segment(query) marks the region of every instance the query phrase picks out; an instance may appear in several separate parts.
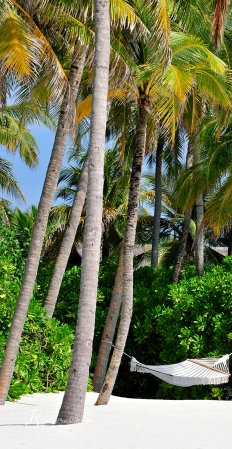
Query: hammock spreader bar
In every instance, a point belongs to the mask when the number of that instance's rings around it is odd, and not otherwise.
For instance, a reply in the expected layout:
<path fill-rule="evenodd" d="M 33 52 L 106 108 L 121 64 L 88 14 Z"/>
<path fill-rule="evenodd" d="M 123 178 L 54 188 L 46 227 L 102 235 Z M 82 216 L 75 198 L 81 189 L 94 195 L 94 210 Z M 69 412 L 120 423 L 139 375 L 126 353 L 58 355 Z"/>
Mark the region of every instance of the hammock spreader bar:
<path fill-rule="evenodd" d="M 228 354 L 221 357 L 213 358 L 191 359 L 187 359 L 186 361 L 170 365 L 159 365 L 155 366 L 145 365 L 139 362 L 133 357 L 131 359 L 131 371 L 135 371 L 143 373 L 150 373 L 163 380 L 173 385 L 185 387 L 196 385 L 208 385 L 213 384 L 217 385 L 229 382 L 229 356 Z"/>

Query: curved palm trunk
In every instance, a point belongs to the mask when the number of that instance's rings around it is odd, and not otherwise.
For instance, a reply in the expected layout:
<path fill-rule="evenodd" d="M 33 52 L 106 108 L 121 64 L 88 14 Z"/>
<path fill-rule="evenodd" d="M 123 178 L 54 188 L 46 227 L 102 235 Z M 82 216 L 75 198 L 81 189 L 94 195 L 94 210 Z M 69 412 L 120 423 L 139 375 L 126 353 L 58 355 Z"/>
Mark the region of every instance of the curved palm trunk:
<path fill-rule="evenodd" d="M 196 232 L 195 251 L 196 273 L 199 276 L 203 276 L 204 272 L 204 235 L 203 226 L 200 228 L 202 221 L 204 217 L 203 196 L 204 195 L 200 195 L 196 201 L 195 203 L 196 211 Z"/>
<path fill-rule="evenodd" d="M 131 320 L 133 303 L 133 253 L 136 230 L 139 198 L 141 174 L 145 148 L 146 140 L 146 133 L 148 113 L 144 106 L 149 103 L 149 99 L 145 98 L 141 98 L 141 102 L 139 108 L 139 115 L 137 128 L 135 149 L 132 168 L 128 206 L 128 215 L 124 240 L 123 281 L 123 289 L 122 308 L 119 327 L 115 346 L 112 357 L 111 362 L 100 393 L 95 405 L 107 405 L 114 386 L 118 372 L 128 333 Z"/>
<path fill-rule="evenodd" d="M 177 283 L 182 265 L 186 248 L 187 239 L 188 235 L 192 212 L 192 207 L 191 209 L 187 211 L 184 215 L 183 228 L 182 235 L 180 240 L 176 258 L 174 264 L 172 275 L 172 283 Z M 187 167 L 191 167 L 193 163 L 193 149 L 189 143 L 186 164 Z"/>
<path fill-rule="evenodd" d="M 29 305 L 30 299 L 32 295 L 40 258 L 42 246 L 47 224 L 48 217 L 57 184 L 70 126 L 69 108 L 70 94 L 69 88 L 67 88 L 61 108 L 59 120 L 52 152 L 41 196 L 36 221 L 34 227 L 26 265 L 22 285 L 19 293 L 18 300 L 15 311 L 0 373 L 0 404 L 3 405 L 7 396 L 14 369 L 17 353 Z M 86 54 L 86 48 L 83 52 L 81 56 L 78 56 L 79 47 L 74 50 L 74 54 L 70 71 L 69 81 L 71 92 L 71 97 L 75 100 L 79 87 L 85 62 Z"/>
<path fill-rule="evenodd" d="M 46 317 L 52 318 L 55 308 L 57 300 L 59 293 L 60 287 L 63 277 L 68 261 L 79 223 L 85 200 L 87 191 L 88 179 L 88 154 L 87 154 L 80 178 L 78 186 L 73 203 L 68 225 L 66 228 L 64 235 L 55 264 L 52 275 L 44 305 L 44 307 L 47 311 Z M 107 117 L 108 117 L 112 101 L 112 99 L 108 99 L 107 104 Z"/>
<path fill-rule="evenodd" d="M 46 298 L 44 303 L 44 307 L 47 312 L 46 317 L 52 318 L 55 308 L 61 284 L 75 237 L 79 223 L 85 200 L 86 196 L 88 179 L 88 155 L 87 155 L 82 171 L 72 207 L 72 209 L 68 223 L 65 232 L 54 267 Z"/>
<path fill-rule="evenodd" d="M 118 317 L 122 299 L 123 281 L 123 249 L 122 247 L 120 254 L 114 286 L 111 300 L 108 312 L 104 329 L 100 346 L 97 360 L 93 379 L 93 383 L 94 391 L 99 393 L 102 387 L 107 368 L 108 361 L 111 348 L 111 344 L 113 340 Z"/>
<path fill-rule="evenodd" d="M 155 203 L 153 223 L 152 244 L 151 265 L 158 267 L 158 259 L 159 243 L 160 227 L 161 215 L 162 193 L 162 167 L 163 145 L 163 141 L 159 140 L 157 145 L 156 156 L 156 160 L 155 183 Z"/>
<path fill-rule="evenodd" d="M 93 97 L 90 134 L 89 165 L 86 218 L 83 243 L 82 267 L 80 293 L 77 324 L 73 352 L 68 381 L 62 404 L 55 424 L 68 424 L 81 422 L 83 417 L 85 398 L 92 353 L 92 345 L 94 330 L 98 276 L 100 256 L 102 212 L 105 136 L 107 113 L 107 102 L 109 67 L 110 41 L 110 29 L 109 6 L 107 0 L 94 0 L 95 31 L 95 44 Z"/>

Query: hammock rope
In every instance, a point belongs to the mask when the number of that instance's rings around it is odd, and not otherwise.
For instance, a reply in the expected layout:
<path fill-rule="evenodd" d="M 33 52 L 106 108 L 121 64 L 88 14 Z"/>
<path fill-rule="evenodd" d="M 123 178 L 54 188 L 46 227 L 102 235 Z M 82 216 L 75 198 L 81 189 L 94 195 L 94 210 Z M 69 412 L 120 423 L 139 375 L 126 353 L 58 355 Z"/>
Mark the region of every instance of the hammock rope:
<path fill-rule="evenodd" d="M 123 352 L 123 354 L 131 359 L 130 366 L 130 370 L 142 373 L 149 373 L 173 385 L 185 387 L 196 385 L 217 385 L 225 383 L 228 383 L 230 375 L 229 370 L 229 359 L 232 353 L 217 357 L 212 357 L 197 359 L 187 359 L 186 361 L 175 364 L 165 365 L 145 365 L 139 362 L 133 357 Z M 112 342 L 105 340 L 100 340 L 103 342 L 108 344 L 117 349 L 117 348 Z"/>

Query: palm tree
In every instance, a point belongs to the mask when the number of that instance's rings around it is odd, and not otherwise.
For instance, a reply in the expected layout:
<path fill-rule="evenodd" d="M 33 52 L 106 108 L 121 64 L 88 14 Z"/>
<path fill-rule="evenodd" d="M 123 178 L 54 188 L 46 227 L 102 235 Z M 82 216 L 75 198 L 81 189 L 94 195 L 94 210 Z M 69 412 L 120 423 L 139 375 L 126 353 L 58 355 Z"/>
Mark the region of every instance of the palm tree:
<path fill-rule="evenodd" d="M 76 232 L 79 222 L 80 215 L 83 207 L 85 196 L 84 188 L 86 188 L 87 182 L 87 168 L 85 168 L 82 176 L 85 180 L 84 185 L 81 180 L 81 188 L 78 187 L 72 207 L 72 211 L 69 219 L 69 223 L 65 231 L 64 240 L 60 249 L 54 269 L 48 293 L 44 305 L 48 312 L 46 316 L 51 317 L 53 313 L 59 291 L 60 286 L 67 263 L 73 243 Z M 121 18 L 124 22 L 124 17 L 126 16 L 129 25 L 137 22 L 139 27 L 145 28 L 144 27 L 141 21 L 130 6 L 123 3 L 111 5 L 111 18 L 120 22 Z M 91 112 L 91 107 L 92 97 L 90 94 L 86 99 L 79 104 L 77 108 L 77 121 L 79 122 Z M 113 98 L 121 95 L 119 89 L 113 90 L 111 89 L 108 94 L 108 113 L 110 108 Z M 106 228 L 104 234 L 102 253 L 104 258 L 104 252 L 105 244 L 107 239 L 105 237 L 107 233 Z M 119 88 L 119 70 L 117 67 L 116 83 Z M 103 212 L 103 223 L 110 222 L 109 218 L 111 214 L 110 212 L 107 220 Z M 111 61 L 113 73 L 115 70 L 115 64 L 113 60 Z M 114 83 L 111 79 L 111 85 Z M 103 209 L 106 212 L 107 207 Z"/>
<path fill-rule="evenodd" d="M 187 239 L 189 231 L 190 224 L 192 212 L 192 208 L 189 208 L 184 215 L 183 226 L 182 234 L 179 242 L 178 249 L 174 263 L 172 275 L 172 283 L 177 283 L 178 281 L 179 274 L 181 269 L 184 257 L 186 246 Z M 189 144 L 186 160 L 186 166 L 187 168 L 192 166 L 193 164 L 193 148 Z"/>
<path fill-rule="evenodd" d="M 88 153 L 81 171 L 74 166 L 69 167 L 61 172 L 60 183 L 66 182 L 66 185 L 62 187 L 58 190 L 57 198 L 62 198 L 72 204 L 71 213 L 69 206 L 54 206 L 51 212 L 53 216 L 65 215 L 64 232 L 62 242 L 57 255 L 49 287 L 44 306 L 47 310 L 47 316 L 52 317 L 59 292 L 60 285 L 70 254 L 76 236 L 76 241 L 82 237 L 82 230 L 84 225 L 86 204 L 85 200 L 87 188 L 88 168 L 87 170 L 88 159 Z M 129 184 L 129 170 L 123 167 L 117 149 L 105 151 L 104 178 L 103 203 L 102 224 L 102 240 L 101 257 L 103 258 L 116 251 L 122 240 L 122 236 L 126 214 L 128 188 Z M 84 214 L 81 218 L 82 208 Z M 73 153 L 70 154 L 72 159 Z M 80 217 L 82 221 L 80 224 Z"/>
<path fill-rule="evenodd" d="M 135 144 L 131 174 L 126 227 L 123 244 L 123 289 L 122 310 L 116 344 L 108 371 L 99 395 L 96 405 L 107 404 L 115 382 L 130 325 L 132 311 L 133 293 L 133 252 L 135 240 L 138 210 L 141 174 L 146 144 L 147 132 L 147 124 L 151 102 L 150 95 L 151 88 L 153 84 L 154 76 L 153 74 L 146 78 L 144 76 L 142 81 L 138 82 L 137 86 L 138 104 L 138 111 Z M 151 50 L 150 43 L 154 43 L 155 29 L 157 30 L 158 26 L 154 19 L 154 9 L 149 10 L 149 19 L 147 15 L 148 11 L 145 6 L 142 10 L 142 16 L 145 20 L 145 24 L 150 27 L 151 34 L 148 39 L 141 37 L 138 42 L 131 42 L 131 47 L 133 48 L 137 58 L 140 58 L 139 62 L 143 64 L 147 62 L 146 58 L 150 56 L 149 51 Z"/>
<path fill-rule="evenodd" d="M 69 85 L 66 90 L 60 111 L 59 119 L 54 144 L 38 208 L 37 218 L 34 227 L 24 275 L 22 285 L 19 293 L 18 300 L 9 335 L 0 373 L 0 405 L 4 404 L 8 391 L 15 364 L 18 348 L 30 300 L 33 290 L 39 263 L 42 246 L 47 224 L 48 217 L 57 183 L 66 143 L 72 124 L 72 119 L 70 112 L 74 109 L 70 106 L 74 102 L 78 91 L 85 63 L 87 51 L 87 46 L 80 48 L 80 41 L 74 49 L 69 76 Z M 72 101 L 70 102 L 70 96 Z"/>
<path fill-rule="evenodd" d="M 123 245 L 120 252 L 120 253 L 116 276 L 110 304 L 104 328 L 94 373 L 93 382 L 94 391 L 99 393 L 102 387 L 106 372 L 109 356 L 111 350 L 111 346 L 114 336 L 117 322 L 122 300 L 123 284 Z"/>
<path fill-rule="evenodd" d="M 162 137 L 158 141 L 156 150 L 155 181 L 155 202 L 153 222 L 152 242 L 151 261 L 151 265 L 158 267 L 159 240 L 160 234 L 161 211 L 162 197 L 162 163 L 163 157 L 164 143 Z"/>
<path fill-rule="evenodd" d="M 216 236 L 228 228 L 230 228 L 231 210 L 230 194 L 231 190 L 231 121 L 230 112 L 221 110 L 217 115 L 213 114 L 203 121 L 198 133 L 198 139 L 200 143 L 201 151 L 199 157 L 199 161 L 190 169 L 184 172 L 180 180 L 181 186 L 179 189 L 179 201 L 184 210 L 189 207 L 194 203 L 202 192 L 205 200 L 205 212 L 203 222 L 206 229 L 212 229 Z M 186 198 L 186 190 L 188 190 L 188 198 Z M 195 178 L 195 183 L 192 182 Z"/>
<path fill-rule="evenodd" d="M 180 33 L 173 33 L 170 38 L 172 49 L 172 62 L 167 68 L 162 83 L 158 83 L 160 67 L 156 61 L 151 64 L 152 53 L 149 43 L 150 35 L 148 40 L 142 39 L 136 44 L 136 53 L 137 59 L 140 49 L 142 58 L 148 55 L 150 64 L 145 64 L 145 60 L 137 76 L 138 90 L 138 120 L 136 134 L 136 140 L 133 164 L 132 166 L 131 183 L 129 199 L 127 225 L 124 240 L 124 288 L 122 304 L 122 310 L 116 345 L 108 371 L 96 405 L 107 404 L 114 385 L 126 340 L 131 318 L 133 291 L 133 250 L 137 218 L 139 187 L 143 157 L 146 145 L 146 131 L 149 113 L 152 109 L 152 101 L 156 97 L 155 111 L 160 117 L 163 127 L 166 127 L 170 140 L 174 140 L 176 132 L 176 126 L 180 120 L 181 114 L 191 92 L 194 88 L 196 82 L 200 83 L 202 87 L 212 76 L 211 68 L 220 73 L 225 70 L 225 64 L 217 58 L 204 46 L 200 40 Z M 218 94 L 222 101 L 228 104 L 228 96 L 222 86 Z M 200 62 L 204 61 L 205 67 L 199 66 Z M 210 94 L 210 82 L 206 91 Z M 152 22 L 152 15 L 150 10 L 149 18 Z M 215 95 L 213 86 L 212 95 Z"/>
<path fill-rule="evenodd" d="M 86 196 L 88 179 L 88 156 L 87 156 L 83 167 L 78 185 L 74 199 L 71 212 L 65 232 L 54 267 L 46 298 L 44 303 L 44 307 L 47 311 L 46 317 L 52 318 L 54 311 L 61 284 L 71 250 L 76 234 L 79 223 L 85 200 Z"/>
<path fill-rule="evenodd" d="M 189 99 L 184 119 L 186 131 L 188 135 L 188 151 L 186 167 L 190 168 L 198 156 L 197 144 L 199 145 L 195 135 L 200 122 L 203 118 L 210 106 L 213 107 L 215 100 L 225 107 L 230 106 L 230 101 L 229 90 L 227 85 L 226 76 L 220 80 L 220 84 L 218 84 L 218 75 L 215 73 L 210 73 L 209 85 L 200 83 L 200 90 L 197 85 Z M 200 230 L 200 224 L 202 220 L 203 212 L 203 200 L 201 196 L 202 191 L 195 199 L 197 203 L 196 214 L 197 212 L 197 224 L 196 251 L 197 274 L 202 275 L 204 270 L 203 249 L 203 229 Z M 173 269 L 172 278 L 172 282 L 177 283 L 184 255 L 192 212 L 192 204 L 189 209 L 185 209 L 185 219 L 183 223 L 183 233 L 181 239 Z M 181 186 L 181 177 L 177 184 L 180 186 L 180 191 L 183 191 L 183 186 Z M 212 80 L 215 85 L 213 89 L 210 87 Z M 204 97 L 204 89 L 206 89 L 207 97 Z"/>
<path fill-rule="evenodd" d="M 204 272 L 204 236 L 203 227 L 201 227 L 201 225 L 204 215 L 204 205 L 203 194 L 200 194 L 196 200 L 195 203 L 196 227 L 196 236 L 194 244 L 195 259 L 196 269 L 196 274 L 199 276 L 203 276 Z M 196 160 L 193 162 L 197 163 L 199 159 L 199 154 L 200 152 L 198 146 L 195 150 L 194 159 Z"/>
<path fill-rule="evenodd" d="M 51 206 L 58 178 L 65 147 L 67 138 L 73 123 L 72 115 L 73 107 L 79 87 L 82 75 L 88 48 L 85 44 L 88 36 L 85 33 L 80 35 L 79 41 L 76 35 L 72 36 L 73 42 L 71 46 L 72 54 L 72 60 L 69 75 L 69 84 L 66 89 L 61 107 L 56 135 L 51 157 L 47 172 L 38 210 L 36 221 L 34 228 L 22 285 L 19 295 L 5 354 L 0 373 L 1 384 L 0 395 L 0 404 L 4 404 L 14 367 L 18 347 L 27 312 L 30 299 L 33 289 L 39 262 L 43 240 L 45 234 L 49 211 Z M 37 99 L 41 94 L 41 88 L 47 93 L 54 91 L 53 86 L 46 84 L 46 78 L 42 78 L 40 83 L 37 84 L 35 89 L 33 85 L 33 94 Z M 132 9 L 127 7 L 124 2 L 114 16 L 118 17 L 123 9 L 124 16 L 130 14 L 136 23 L 137 18 Z M 48 48 L 48 42 L 33 21 L 33 26 L 40 39 L 44 41 Z M 63 20 L 63 30 L 66 29 L 66 22 Z M 54 85 L 58 88 L 58 84 L 54 78 Z M 75 2 L 74 12 L 78 13 Z M 31 23 L 29 15 L 26 12 L 26 16 Z M 19 10 L 25 12 L 20 6 Z M 58 92 L 58 97 L 60 100 L 60 92 Z M 45 1 L 46 5 L 50 3 Z"/>
<path fill-rule="evenodd" d="M 91 119 L 89 159 L 89 170 L 88 179 L 87 202 L 86 219 L 83 244 L 81 283 L 77 325 L 72 358 L 67 386 L 60 411 L 57 420 L 56 424 L 67 424 L 81 422 L 83 417 L 85 398 L 92 352 L 92 343 L 94 331 L 95 312 L 100 254 L 103 184 L 104 151 L 105 145 L 105 134 L 107 115 L 107 104 L 110 46 L 110 22 L 108 2 L 95 0 L 94 4 L 95 32 L 94 82 L 93 87 L 93 103 Z"/>

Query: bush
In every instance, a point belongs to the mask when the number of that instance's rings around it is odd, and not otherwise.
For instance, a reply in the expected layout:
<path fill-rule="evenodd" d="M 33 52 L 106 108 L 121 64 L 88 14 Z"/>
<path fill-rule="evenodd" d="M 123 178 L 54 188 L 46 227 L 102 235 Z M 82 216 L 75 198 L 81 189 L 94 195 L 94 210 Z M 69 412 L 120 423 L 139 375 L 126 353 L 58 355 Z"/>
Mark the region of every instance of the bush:
<path fill-rule="evenodd" d="M 65 389 L 71 357 L 73 340 L 74 338 L 72 329 L 66 324 L 61 324 L 55 319 L 49 320 L 45 318 L 45 312 L 42 308 L 39 302 L 32 299 L 29 309 L 28 316 L 25 324 L 15 368 L 14 375 L 12 380 L 8 399 L 14 399 L 19 398 L 22 394 L 43 391 L 59 391 Z M 0 361 L 2 360 L 7 337 L 11 322 L 20 285 L 19 279 L 15 276 L 16 270 L 15 266 L 6 261 L 1 261 L 0 288 Z"/>
<path fill-rule="evenodd" d="M 139 287 L 135 276 L 135 288 L 134 311 L 130 333 L 126 347 L 126 352 L 133 355 L 140 361 L 146 364 L 167 364 L 176 363 L 187 358 L 196 358 L 221 355 L 232 352 L 232 257 L 227 257 L 221 265 L 208 267 L 204 276 L 188 278 L 188 274 L 177 285 L 165 285 L 164 273 L 157 274 L 156 281 L 151 282 L 148 275 L 150 289 L 149 293 L 143 286 L 144 280 L 139 281 Z M 231 383 L 219 387 L 207 386 L 198 386 L 187 388 L 176 387 L 160 381 L 151 375 L 133 373 L 127 380 L 129 385 L 133 378 L 134 385 L 131 389 L 131 396 L 148 397 L 154 397 L 166 399 L 229 399 L 232 393 Z M 141 272 L 141 278 L 146 274 Z"/>
<path fill-rule="evenodd" d="M 40 301 L 32 298 L 24 328 L 17 358 L 14 373 L 9 391 L 8 400 L 18 399 L 22 394 L 38 392 L 47 392 L 64 390 L 66 386 L 71 359 L 74 336 L 74 332 L 68 324 L 62 324 L 56 319 L 47 319 L 45 316 L 45 311 L 42 307 Z M 1 251 L 0 272 L 0 365 L 4 354 L 4 350 L 12 319 L 20 286 L 25 261 L 22 257 L 21 251 L 12 231 L 1 223 L 0 247 Z M 39 296 L 42 286 L 36 286 L 35 290 Z M 91 389 L 91 382 L 89 382 L 88 389 Z"/>
<path fill-rule="evenodd" d="M 171 270 L 158 270 L 153 267 L 143 267 L 134 272 L 134 308 L 130 330 L 125 350 L 126 354 L 133 355 L 144 364 L 167 364 L 174 363 L 190 358 L 213 356 L 232 352 L 232 288 L 232 256 L 224 259 L 223 264 L 206 268 L 205 277 L 196 277 L 189 266 L 182 280 L 176 285 L 170 285 Z M 65 389 L 70 363 L 79 296 L 81 267 L 74 267 L 67 269 L 62 284 L 54 317 L 51 321 L 45 318 L 45 313 L 41 306 L 51 273 L 52 267 L 48 266 L 40 269 L 24 330 L 8 398 L 18 398 L 21 394 L 42 391 L 56 391 Z M 198 386 L 187 388 L 175 387 L 163 382 L 148 374 L 130 373 L 128 359 L 124 355 L 113 394 L 131 397 L 175 399 L 227 399 L 231 397 L 231 384 L 224 386 Z M 1 361 L 20 285 L 25 262 L 20 246 L 12 231 L 1 223 L 0 236 L 1 259 L 0 266 L 0 360 Z M 100 266 L 95 331 L 91 369 L 93 373 L 113 287 L 117 266 L 115 259 L 110 257 L 103 261 Z"/>
<path fill-rule="evenodd" d="M 231 321 L 232 295 L 232 258 L 226 258 L 223 264 L 206 268 L 204 277 L 193 276 L 192 267 L 188 268 L 182 280 L 176 285 L 170 284 L 171 270 L 158 270 L 153 267 L 142 267 L 134 272 L 134 304 L 132 320 L 125 350 L 127 354 L 135 356 L 141 362 L 147 364 L 166 364 L 175 363 L 190 358 L 224 354 L 232 351 L 231 347 L 232 331 Z M 209 398 L 218 399 L 230 397 L 231 393 L 230 385 L 216 387 L 210 386 L 198 386 L 187 388 L 175 387 L 161 381 L 150 374 L 130 373 L 129 366 L 129 359 L 124 355 L 113 393 L 126 397 L 197 399 Z M 91 369 L 93 373 L 113 287 L 116 270 L 116 261 L 111 258 L 103 262 L 100 267 L 99 283 L 94 346 Z M 74 329 L 76 325 L 76 313 L 79 296 L 80 272 L 80 267 L 74 267 L 65 273 L 59 297 L 56 313 L 57 319 L 67 321 Z"/>

